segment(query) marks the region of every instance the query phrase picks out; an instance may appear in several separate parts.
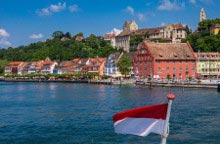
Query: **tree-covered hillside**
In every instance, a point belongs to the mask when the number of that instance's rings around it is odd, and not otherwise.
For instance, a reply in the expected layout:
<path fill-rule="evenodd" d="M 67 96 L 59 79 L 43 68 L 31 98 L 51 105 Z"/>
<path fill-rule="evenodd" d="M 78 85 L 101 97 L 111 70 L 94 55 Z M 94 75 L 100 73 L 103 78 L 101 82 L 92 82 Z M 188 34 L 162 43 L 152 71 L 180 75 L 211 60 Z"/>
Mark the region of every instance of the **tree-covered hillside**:
<path fill-rule="evenodd" d="M 205 52 L 220 52 L 220 33 L 216 34 L 218 35 L 213 35 L 210 30 L 212 26 L 218 23 L 219 25 L 220 23 L 220 19 L 213 19 L 209 20 L 204 20 L 199 23 L 196 32 L 192 33 L 185 39 L 181 41 L 184 42 L 189 41 L 192 47 L 196 52 L 200 50 L 200 51 Z"/>
<path fill-rule="evenodd" d="M 100 38 L 99 38 L 93 34 L 91 34 L 88 38 L 81 40 L 76 40 L 77 37 L 83 37 L 83 33 L 79 33 L 73 36 L 68 32 L 65 34 L 61 31 L 57 31 L 52 34 L 53 39 L 47 39 L 45 42 L 41 42 L 33 43 L 27 46 L 20 46 L 16 48 L 0 49 L 0 59 L 10 61 L 36 61 L 48 57 L 53 60 L 61 61 L 66 60 L 72 60 L 70 59 L 81 57 L 79 58 L 92 57 L 106 57 L 115 50 L 111 47 L 110 43 L 107 42 Z"/>

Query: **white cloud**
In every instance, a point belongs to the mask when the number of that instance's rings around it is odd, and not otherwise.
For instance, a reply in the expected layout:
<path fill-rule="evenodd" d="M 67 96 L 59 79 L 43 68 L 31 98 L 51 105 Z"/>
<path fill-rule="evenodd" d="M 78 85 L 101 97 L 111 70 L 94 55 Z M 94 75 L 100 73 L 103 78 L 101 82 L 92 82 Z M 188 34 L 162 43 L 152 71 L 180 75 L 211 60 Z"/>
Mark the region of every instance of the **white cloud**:
<path fill-rule="evenodd" d="M 8 41 L 4 39 L 0 39 L 0 45 L 7 46 L 11 46 L 12 44 Z"/>
<path fill-rule="evenodd" d="M 0 36 L 3 37 L 9 37 L 11 35 L 4 29 L 0 29 Z"/>
<path fill-rule="evenodd" d="M 51 14 L 51 13 L 48 8 L 44 8 L 40 10 L 37 10 L 36 13 L 40 16 L 47 16 Z"/>
<path fill-rule="evenodd" d="M 126 10 L 124 10 L 132 15 L 134 15 L 134 8 L 130 6 L 127 6 Z"/>
<path fill-rule="evenodd" d="M 7 46 L 11 46 L 12 44 L 6 39 L 11 35 L 4 29 L 0 29 L 0 45 Z"/>
<path fill-rule="evenodd" d="M 185 3 L 181 3 L 175 2 L 177 1 L 172 2 L 169 0 L 162 0 L 162 3 L 159 7 L 158 5 L 158 10 L 177 10 L 181 9 L 185 7 Z"/>
<path fill-rule="evenodd" d="M 49 7 L 45 8 L 39 9 L 35 12 L 40 16 L 47 16 L 52 14 L 53 13 L 59 12 L 65 9 L 66 9 L 66 4 L 65 1 L 62 5 L 62 3 L 55 4 L 51 4 Z"/>
<path fill-rule="evenodd" d="M 69 11 L 71 12 L 75 12 L 79 10 L 79 9 L 78 5 L 73 5 L 69 6 Z"/>
<path fill-rule="evenodd" d="M 51 12 L 58 12 L 65 9 L 66 8 L 66 4 L 65 1 L 62 5 L 62 3 L 58 3 L 57 5 L 51 4 L 49 8 Z"/>
<path fill-rule="evenodd" d="M 39 39 L 45 37 L 41 34 L 33 34 L 28 37 L 31 39 Z"/>
<path fill-rule="evenodd" d="M 145 18 L 144 14 L 140 13 L 138 14 L 137 15 L 138 19 L 141 21 L 145 20 Z"/>
<path fill-rule="evenodd" d="M 115 34 L 116 36 L 120 34 L 122 31 L 122 30 L 116 28 L 112 28 L 114 29 L 110 32 L 108 33 L 111 34 Z"/>

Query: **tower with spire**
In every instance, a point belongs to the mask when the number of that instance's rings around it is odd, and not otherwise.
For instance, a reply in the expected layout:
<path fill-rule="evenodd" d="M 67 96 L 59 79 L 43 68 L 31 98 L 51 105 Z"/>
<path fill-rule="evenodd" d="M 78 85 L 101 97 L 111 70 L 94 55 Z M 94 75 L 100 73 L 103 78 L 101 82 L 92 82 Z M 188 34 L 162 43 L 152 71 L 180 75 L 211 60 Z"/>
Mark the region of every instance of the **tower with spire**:
<path fill-rule="evenodd" d="M 206 20 L 206 13 L 203 7 L 200 12 L 200 22 L 204 20 Z"/>

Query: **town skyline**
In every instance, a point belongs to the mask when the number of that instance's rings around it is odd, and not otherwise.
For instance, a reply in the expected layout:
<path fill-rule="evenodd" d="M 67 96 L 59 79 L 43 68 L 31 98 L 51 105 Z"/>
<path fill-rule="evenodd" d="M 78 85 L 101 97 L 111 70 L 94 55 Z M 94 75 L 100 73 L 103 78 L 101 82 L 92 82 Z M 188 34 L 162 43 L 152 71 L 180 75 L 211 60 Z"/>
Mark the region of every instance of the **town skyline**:
<path fill-rule="evenodd" d="M 178 1 L 174 0 L 148 1 L 142 0 L 137 3 L 137 2 L 131 0 L 123 1 L 102 1 L 98 0 L 90 1 L 82 0 L 84 1 L 75 0 L 77 1 L 60 1 L 56 0 L 46 1 L 38 1 L 38 4 L 33 0 L 28 1 L 24 0 L 18 2 L 14 2 L 3 0 L 1 3 L 0 13 L 1 11 L 0 32 L 0 48 L 17 47 L 23 45 L 28 45 L 35 42 L 43 41 L 51 37 L 53 32 L 59 30 L 65 32 L 63 33 L 69 32 L 73 35 L 82 32 L 86 38 L 88 35 L 93 34 L 101 36 L 114 30 L 122 30 L 123 23 L 127 20 L 135 20 L 139 26 L 139 28 L 148 28 L 161 26 L 172 23 L 179 23 L 187 25 L 193 30 L 195 30 L 199 21 L 199 16 L 201 8 L 204 8 L 207 14 L 207 19 L 211 19 L 218 18 L 220 13 L 217 4 L 216 6 L 217 0 L 190 0 Z"/>

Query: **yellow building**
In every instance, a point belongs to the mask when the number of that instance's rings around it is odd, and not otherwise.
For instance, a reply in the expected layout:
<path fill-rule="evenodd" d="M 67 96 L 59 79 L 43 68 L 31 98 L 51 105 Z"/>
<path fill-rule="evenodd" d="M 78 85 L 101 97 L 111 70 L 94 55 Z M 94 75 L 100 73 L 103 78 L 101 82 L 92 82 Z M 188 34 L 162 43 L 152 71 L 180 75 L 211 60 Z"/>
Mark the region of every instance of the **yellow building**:
<path fill-rule="evenodd" d="M 195 53 L 195 54 L 197 58 L 197 76 L 200 78 L 215 78 L 220 76 L 219 74 L 220 70 L 220 54 L 216 52 L 217 53 L 213 52 L 199 52 Z"/>
<path fill-rule="evenodd" d="M 210 33 L 214 35 L 218 35 L 220 31 L 220 24 L 218 23 L 216 24 L 212 26 L 211 25 L 210 32 Z"/>

